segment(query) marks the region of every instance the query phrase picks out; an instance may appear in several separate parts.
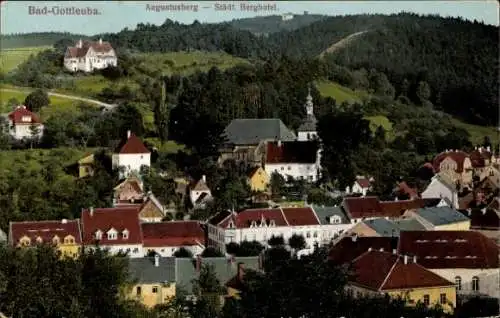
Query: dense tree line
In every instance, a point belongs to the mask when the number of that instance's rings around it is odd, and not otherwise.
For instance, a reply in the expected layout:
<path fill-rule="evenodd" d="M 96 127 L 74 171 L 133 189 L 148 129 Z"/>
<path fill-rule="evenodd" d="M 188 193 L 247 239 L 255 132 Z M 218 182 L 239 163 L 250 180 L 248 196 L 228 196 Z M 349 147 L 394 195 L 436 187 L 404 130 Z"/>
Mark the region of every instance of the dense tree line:
<path fill-rule="evenodd" d="M 50 46 L 54 45 L 54 43 L 63 38 L 69 38 L 75 40 L 88 38 L 88 36 L 68 33 L 69 32 L 36 32 L 32 33 L 16 34 L 0 35 L 1 49 L 22 48 L 26 47 L 45 46 Z"/>
<path fill-rule="evenodd" d="M 265 35 L 278 32 L 295 30 L 321 20 L 328 18 L 326 15 L 310 14 L 295 14 L 292 20 L 283 20 L 281 15 L 259 16 L 251 18 L 235 19 L 229 22 L 231 26 L 237 29 L 246 30 L 258 35 Z"/>

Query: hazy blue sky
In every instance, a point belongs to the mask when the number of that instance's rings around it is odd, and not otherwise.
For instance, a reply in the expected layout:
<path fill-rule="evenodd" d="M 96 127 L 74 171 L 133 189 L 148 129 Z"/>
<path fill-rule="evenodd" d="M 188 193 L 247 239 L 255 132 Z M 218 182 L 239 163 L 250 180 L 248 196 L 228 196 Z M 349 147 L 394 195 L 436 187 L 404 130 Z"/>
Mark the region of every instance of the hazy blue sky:
<path fill-rule="evenodd" d="M 7 1 L 1 3 L 1 34 L 52 31 L 62 31 L 90 35 L 103 32 L 117 32 L 126 27 L 133 28 L 139 23 L 148 23 L 161 24 L 168 18 L 184 23 L 191 23 L 196 19 L 202 22 L 217 22 L 259 15 L 283 14 L 288 12 L 301 13 L 306 10 L 312 13 L 332 15 L 340 15 L 364 13 L 378 13 L 387 14 L 408 11 L 423 14 L 438 14 L 442 16 L 459 16 L 471 20 L 475 19 L 490 24 L 499 25 L 497 1 L 492 0 L 458 1 L 439 1 L 316 1 L 300 2 L 279 1 L 245 2 L 256 4 L 276 4 L 277 10 L 273 11 L 246 12 L 240 10 L 238 1 L 231 2 L 225 1 L 216 2 L 176 1 L 90 1 L 86 2 L 80 1 L 39 1 L 35 2 L 25 1 Z M 165 11 L 155 12 L 147 9 L 148 5 L 164 5 L 166 4 L 181 4 L 195 6 L 198 10 L 172 11 Z M 100 15 L 60 15 L 59 10 L 72 8 L 90 8 L 98 11 Z M 236 4 L 236 9 L 232 11 L 215 11 L 215 4 L 232 3 Z M 48 11 L 52 10 L 54 14 L 36 15 L 30 14 L 30 6 L 39 9 L 46 7 Z"/>

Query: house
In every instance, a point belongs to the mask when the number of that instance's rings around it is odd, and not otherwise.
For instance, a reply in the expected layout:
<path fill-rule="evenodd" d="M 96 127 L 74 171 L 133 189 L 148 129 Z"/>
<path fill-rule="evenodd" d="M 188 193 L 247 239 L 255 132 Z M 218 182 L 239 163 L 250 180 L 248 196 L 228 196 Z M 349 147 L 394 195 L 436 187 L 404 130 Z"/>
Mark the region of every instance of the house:
<path fill-rule="evenodd" d="M 444 198 L 448 199 L 451 203 L 453 208 L 458 209 L 458 188 L 456 183 L 451 179 L 447 175 L 439 173 L 434 176 L 429 184 L 426 189 L 422 192 L 421 197 L 424 198 Z"/>
<path fill-rule="evenodd" d="M 321 245 L 325 244 L 329 244 L 331 241 L 336 239 L 351 228 L 352 225 L 345 212 L 340 206 L 323 206 L 311 205 L 310 207 L 312 208 L 319 220 L 321 225 L 322 236 Z"/>
<path fill-rule="evenodd" d="M 192 185 L 190 191 L 189 190 L 190 201 L 192 205 L 195 209 L 201 209 L 205 208 L 207 203 L 213 199 L 210 189 L 207 184 L 205 175 L 203 175 L 197 182 Z"/>
<path fill-rule="evenodd" d="M 175 252 L 182 248 L 189 250 L 194 256 L 202 253 L 205 247 L 205 233 L 201 224 L 197 221 L 168 221 L 170 222 L 150 223 L 145 223 L 141 224 L 143 239 L 144 252 L 149 255 L 153 253 L 157 254 L 163 257 L 168 257 L 173 256 Z"/>
<path fill-rule="evenodd" d="M 496 243 L 479 232 L 473 231 L 409 231 L 401 233 L 399 241 L 398 252 L 400 254 L 417 256 L 419 264 L 448 280 L 455 282 L 458 295 L 488 295 L 495 298 L 499 298 L 499 249 Z"/>
<path fill-rule="evenodd" d="M 126 177 L 132 172 L 140 172 L 141 168 L 145 166 L 149 168 L 151 164 L 150 152 L 139 138 L 134 134 L 129 131 L 127 133 L 127 139 L 119 145 L 115 151 L 112 156 L 112 163 L 114 168 L 118 168 L 123 169 L 120 173 L 120 177 Z"/>
<path fill-rule="evenodd" d="M 355 181 L 351 187 L 346 187 L 346 193 L 349 194 L 361 194 L 362 196 L 366 196 L 368 192 L 372 190 L 372 186 L 373 178 L 367 178 L 363 176 L 357 176 Z"/>
<path fill-rule="evenodd" d="M 89 154 L 79 160 L 78 161 L 79 178 L 83 178 L 88 176 L 92 176 L 94 173 L 94 154 Z"/>
<path fill-rule="evenodd" d="M 328 260 L 337 265 L 348 265 L 358 257 L 370 249 L 382 251 L 391 251 L 393 252 L 397 250 L 398 242 L 398 237 L 359 237 L 355 235 L 354 236 L 341 238 L 336 244 L 332 246 L 329 252 Z"/>
<path fill-rule="evenodd" d="M 9 231 L 9 244 L 13 246 L 22 247 L 26 247 L 35 246 L 39 244 L 49 244 L 55 246 L 62 256 L 75 257 L 79 255 L 82 244 L 82 236 L 79 219 L 71 220 L 61 219 L 63 220 L 40 221 L 10 222 Z"/>
<path fill-rule="evenodd" d="M 349 230 L 345 235 L 370 236 L 383 236 L 398 237 L 401 231 L 415 230 L 426 230 L 425 226 L 417 220 L 412 218 L 404 219 L 398 219 L 390 220 L 383 218 L 376 218 L 363 221 L 358 223 Z"/>
<path fill-rule="evenodd" d="M 274 172 L 278 173 L 287 180 L 290 178 L 297 179 L 303 179 L 309 182 L 315 182 L 319 179 L 321 167 L 320 160 L 319 143 L 316 141 L 294 141 L 286 142 L 278 141 L 276 142 L 269 142 L 267 143 L 264 167 L 267 174 L 271 176 Z"/>
<path fill-rule="evenodd" d="M 114 188 L 114 193 L 113 202 L 114 206 L 120 206 L 134 204 L 142 204 L 144 199 L 145 195 L 143 188 L 143 183 L 141 179 L 137 174 L 138 173 L 133 172 L 128 175 L 125 180 L 124 180 Z"/>
<path fill-rule="evenodd" d="M 472 162 L 468 154 L 465 152 L 457 150 L 447 150 L 439 154 L 434 158 L 432 163 L 435 173 L 440 173 L 447 176 L 451 180 L 453 184 L 459 183 L 461 187 L 465 186 L 471 188 L 473 173 L 473 169 Z"/>
<path fill-rule="evenodd" d="M 470 219 L 456 210 L 449 207 L 430 207 L 428 208 L 421 208 L 407 211 L 404 216 L 417 219 L 421 223 L 429 230 L 440 231 L 448 230 L 451 231 L 468 231 L 470 228 Z"/>
<path fill-rule="evenodd" d="M 252 191 L 259 192 L 266 192 L 268 189 L 270 178 L 268 174 L 266 172 L 262 167 L 258 166 L 258 167 L 253 168 L 248 175 L 248 182 L 250 187 Z"/>
<path fill-rule="evenodd" d="M 486 147 L 476 147 L 474 151 L 472 151 L 469 155 L 473 169 L 473 176 L 482 176 L 485 171 L 488 167 L 492 167 L 496 163 L 497 159 L 492 152 L 490 146 Z"/>
<path fill-rule="evenodd" d="M 500 241 L 500 213 L 492 208 L 487 207 L 481 209 L 475 208 L 464 210 L 460 210 L 460 212 L 471 220 L 471 230 L 474 230 L 480 232 L 486 236 L 498 242 Z M 499 200 L 498 198 L 495 200 Z"/>
<path fill-rule="evenodd" d="M 128 253 L 129 257 L 135 258 L 144 256 L 143 249 L 142 234 L 139 217 L 139 209 L 135 206 L 124 207 L 104 208 L 90 208 L 82 211 L 81 216 L 83 239 L 83 243 L 86 248 L 93 248 L 97 247 L 109 250 L 110 254 L 124 253 Z"/>
<path fill-rule="evenodd" d="M 67 70 L 74 72 L 78 71 L 91 72 L 98 69 L 103 69 L 112 66 L 117 66 L 117 56 L 110 43 L 100 39 L 96 42 L 79 40 L 74 47 L 67 47 L 64 58 L 64 65 Z"/>
<path fill-rule="evenodd" d="M 134 283 L 129 294 L 129 298 L 136 300 L 148 307 L 151 308 L 157 305 L 169 303 L 175 296 L 176 292 L 175 276 L 176 272 L 176 259 L 171 257 L 167 258 L 157 255 L 151 257 L 137 258 L 130 258 L 128 261 L 129 276 Z"/>
<path fill-rule="evenodd" d="M 279 140 L 286 141 L 295 141 L 296 137 L 294 133 L 284 125 L 280 119 L 275 118 L 271 119 L 235 119 L 224 129 L 224 137 L 227 141 L 220 151 L 221 155 L 219 159 L 219 164 L 229 159 L 235 160 L 239 162 L 244 162 L 250 165 L 261 165 L 264 159 L 266 142 Z"/>
<path fill-rule="evenodd" d="M 305 207 L 301 208 L 281 208 L 247 209 L 240 212 L 228 211 L 222 212 L 210 219 L 207 224 L 208 238 L 208 245 L 225 252 L 226 244 L 233 242 L 238 244 L 244 241 L 257 241 L 264 245 L 268 245 L 268 240 L 273 236 L 282 236 L 286 242 L 294 234 L 301 235 L 304 237 L 306 244 L 309 249 L 318 244 L 322 244 L 322 242 L 328 242 L 350 226 L 346 221 L 346 216 L 338 216 L 342 212 L 325 211 L 321 211 L 320 215 L 329 217 L 328 221 L 326 219 L 321 220 L 313 207 Z"/>
<path fill-rule="evenodd" d="M 314 114 L 314 107 L 312 97 L 310 93 L 310 88 L 307 96 L 305 105 L 306 113 L 306 118 L 299 127 L 297 133 L 297 141 L 308 141 L 317 139 L 318 137 L 316 125 L 317 125 L 317 120 Z"/>
<path fill-rule="evenodd" d="M 166 210 L 160 201 L 150 192 L 143 198 L 144 202 L 139 206 L 139 218 L 141 222 L 161 222 L 165 218 L 166 214 Z"/>
<path fill-rule="evenodd" d="M 368 250 L 353 261 L 352 268 L 353 275 L 348 282 L 347 289 L 352 292 L 357 297 L 367 295 L 386 294 L 394 298 L 402 298 L 407 300 L 408 304 L 413 305 L 420 302 L 427 306 L 433 306 L 439 304 L 445 312 L 452 313 L 456 305 L 456 295 L 455 284 L 436 274 L 417 263 L 417 258 L 410 258 L 406 255 L 402 256 L 394 254 L 390 252 L 373 250 Z"/>
<path fill-rule="evenodd" d="M 41 121 L 39 117 L 34 113 L 30 111 L 23 105 L 15 107 L 17 108 L 7 116 L 8 120 L 9 133 L 13 138 L 18 140 L 35 138 L 40 139 L 43 135 L 44 126 Z"/>
<path fill-rule="evenodd" d="M 419 208 L 426 206 L 427 202 L 421 199 L 390 201 L 379 201 L 378 197 L 374 196 L 368 196 L 364 197 L 345 197 L 342 203 L 342 207 L 346 211 L 349 218 L 353 224 L 364 221 L 365 220 L 377 218 L 400 218 L 407 210 Z M 439 201 L 434 200 L 432 201 L 438 203 Z"/>

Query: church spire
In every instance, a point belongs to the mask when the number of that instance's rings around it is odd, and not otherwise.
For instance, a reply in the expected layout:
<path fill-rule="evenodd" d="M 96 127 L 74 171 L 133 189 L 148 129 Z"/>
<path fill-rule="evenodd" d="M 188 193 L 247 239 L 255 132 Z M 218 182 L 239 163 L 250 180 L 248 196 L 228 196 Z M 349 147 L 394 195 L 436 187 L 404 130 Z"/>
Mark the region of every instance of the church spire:
<path fill-rule="evenodd" d="M 306 102 L 305 106 L 306 108 L 306 112 L 307 116 L 313 116 L 314 114 L 314 107 L 312 99 L 310 87 L 308 89 L 308 94 L 306 98 Z"/>

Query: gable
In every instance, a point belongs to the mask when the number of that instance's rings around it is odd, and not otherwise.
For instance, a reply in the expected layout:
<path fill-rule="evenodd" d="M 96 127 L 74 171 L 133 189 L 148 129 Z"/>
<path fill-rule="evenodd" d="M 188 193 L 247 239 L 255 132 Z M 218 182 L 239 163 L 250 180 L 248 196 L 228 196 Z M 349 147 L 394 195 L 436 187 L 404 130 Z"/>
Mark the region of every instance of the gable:
<path fill-rule="evenodd" d="M 150 200 L 148 200 L 141 209 L 139 213 L 139 217 L 146 218 L 159 218 L 164 216 L 162 212 L 159 207 L 158 207 Z"/>

